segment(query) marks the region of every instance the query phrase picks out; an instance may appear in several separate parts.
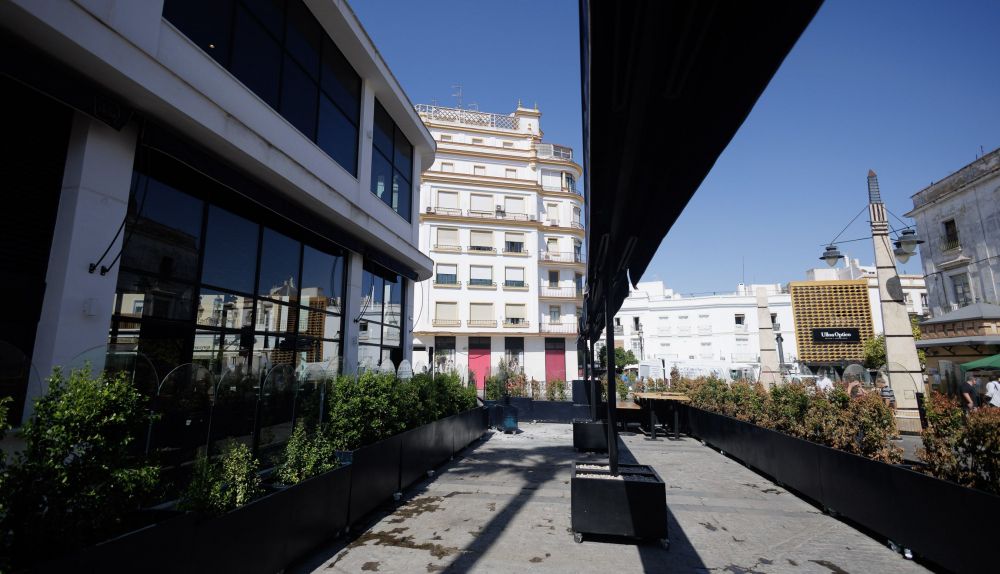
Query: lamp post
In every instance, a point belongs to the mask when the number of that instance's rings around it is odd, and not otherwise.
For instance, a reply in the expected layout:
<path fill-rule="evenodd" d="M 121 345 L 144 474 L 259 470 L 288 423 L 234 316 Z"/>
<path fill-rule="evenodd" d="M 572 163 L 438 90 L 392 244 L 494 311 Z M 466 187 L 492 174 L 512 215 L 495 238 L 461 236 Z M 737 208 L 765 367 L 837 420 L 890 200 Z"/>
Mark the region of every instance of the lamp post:
<path fill-rule="evenodd" d="M 784 359 L 783 350 L 783 336 L 782 336 L 779 323 L 774 323 L 772 325 L 775 336 L 779 358 L 779 372 L 781 371 L 785 363 Z"/>

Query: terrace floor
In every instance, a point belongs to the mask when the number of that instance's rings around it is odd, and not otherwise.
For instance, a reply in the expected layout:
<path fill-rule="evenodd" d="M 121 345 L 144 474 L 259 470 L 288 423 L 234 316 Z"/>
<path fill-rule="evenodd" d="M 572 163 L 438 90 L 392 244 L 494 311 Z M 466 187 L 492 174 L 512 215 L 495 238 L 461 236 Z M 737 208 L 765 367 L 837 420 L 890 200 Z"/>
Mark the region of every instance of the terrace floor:
<path fill-rule="evenodd" d="M 607 539 L 574 543 L 570 527 L 570 479 L 573 460 L 600 460 L 602 456 L 576 453 L 572 447 L 571 424 L 522 424 L 522 432 L 513 436 L 493 432 L 438 471 L 437 475 L 410 488 L 401 502 L 372 517 L 365 531 L 357 531 L 288 571 L 293 572 L 612 572 L 721 572 L 740 574 L 783 572 L 836 574 L 871 572 L 889 573 L 928 572 L 925 568 L 889 550 L 885 544 L 828 515 L 749 469 L 690 438 L 650 440 L 642 435 L 622 434 L 621 462 L 638 461 L 654 466 L 666 483 L 671 546 L 668 551 L 655 543 L 639 544 Z"/>

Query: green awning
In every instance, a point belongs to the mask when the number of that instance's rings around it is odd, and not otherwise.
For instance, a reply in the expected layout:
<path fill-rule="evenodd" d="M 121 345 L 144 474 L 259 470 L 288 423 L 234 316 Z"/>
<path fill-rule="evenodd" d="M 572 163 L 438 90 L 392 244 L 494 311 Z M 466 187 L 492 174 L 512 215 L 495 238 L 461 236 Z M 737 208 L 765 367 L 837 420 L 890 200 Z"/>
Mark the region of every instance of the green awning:
<path fill-rule="evenodd" d="M 978 360 L 966 363 L 960 365 L 963 371 L 976 370 L 1000 370 L 1000 354 L 999 354 L 983 358 Z"/>

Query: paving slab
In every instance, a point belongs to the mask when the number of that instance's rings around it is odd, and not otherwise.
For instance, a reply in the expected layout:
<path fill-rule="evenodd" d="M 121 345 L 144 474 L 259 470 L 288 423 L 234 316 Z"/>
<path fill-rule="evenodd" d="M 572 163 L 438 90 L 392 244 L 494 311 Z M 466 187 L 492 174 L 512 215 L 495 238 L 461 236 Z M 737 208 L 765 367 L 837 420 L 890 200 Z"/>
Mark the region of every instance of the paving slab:
<path fill-rule="evenodd" d="M 822 573 L 904 573 L 927 572 L 921 565 L 906 560 L 875 539 L 830 516 L 740 464 L 690 438 L 651 440 L 641 435 L 621 435 L 621 461 L 653 465 L 665 481 L 669 516 L 670 547 L 604 537 L 575 544 L 570 527 L 570 481 L 573 460 L 602 461 L 602 455 L 576 453 L 572 448 L 572 430 L 569 424 L 522 424 L 522 432 L 512 436 L 492 432 L 430 478 L 410 489 L 399 503 L 389 505 L 371 517 L 366 525 L 292 568 L 289 572 L 533 572 L 546 573 L 597 572 L 620 574 L 630 572 Z"/>

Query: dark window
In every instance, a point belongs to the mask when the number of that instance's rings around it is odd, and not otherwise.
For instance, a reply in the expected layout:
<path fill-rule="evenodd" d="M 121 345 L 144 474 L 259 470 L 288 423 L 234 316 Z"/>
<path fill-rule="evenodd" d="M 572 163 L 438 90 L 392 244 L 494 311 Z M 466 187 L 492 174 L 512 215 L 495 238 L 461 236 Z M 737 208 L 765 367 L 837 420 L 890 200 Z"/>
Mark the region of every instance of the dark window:
<path fill-rule="evenodd" d="M 273 108 L 277 109 L 279 101 L 279 81 L 281 77 L 282 55 L 281 45 L 267 31 L 261 23 L 244 8 L 239 7 L 236 12 L 235 27 L 234 31 L 231 70 L 235 76 Z"/>
<path fill-rule="evenodd" d="M 491 337 L 469 337 L 469 349 L 482 350 L 489 350 L 491 347 Z"/>
<path fill-rule="evenodd" d="M 633 327 L 636 331 L 640 329 L 640 318 L 638 317 L 633 317 Z"/>
<path fill-rule="evenodd" d="M 735 317 L 735 325 L 744 325 L 745 323 L 745 315 L 741 314 L 737 314 L 733 317 Z"/>
<path fill-rule="evenodd" d="M 154 178 L 140 175 L 136 179 L 129 203 L 128 222 L 129 232 L 122 256 L 122 267 L 163 275 L 167 278 L 194 280 L 198 277 L 198 259 L 201 246 L 201 226 L 203 202 Z"/>
<path fill-rule="evenodd" d="M 552 350 L 565 351 L 565 339 L 561 338 L 545 338 L 545 350 Z"/>
<path fill-rule="evenodd" d="M 410 216 L 412 188 L 411 181 L 413 148 L 409 141 L 405 138 L 383 106 L 376 100 L 374 119 L 371 191 L 394 210 L 409 222 Z"/>
<path fill-rule="evenodd" d="M 259 278 L 259 295 L 287 302 L 297 302 L 299 285 L 299 270 L 301 243 L 266 227 L 263 232 Z"/>
<path fill-rule="evenodd" d="M 357 177 L 358 129 L 360 114 L 361 78 L 328 36 L 302 0 L 223 0 L 207 2 L 192 0 L 165 0 L 164 16 L 192 40 L 230 70 L 235 76 L 354 176 Z M 409 208 L 409 197 L 405 197 L 394 203 Z M 390 130 L 390 148 L 387 157 L 392 158 L 392 134 Z M 387 203 L 393 206 L 391 192 Z"/>
<path fill-rule="evenodd" d="M 359 365 L 368 368 L 377 368 L 387 360 L 391 361 L 394 370 L 402 360 L 402 319 L 405 315 L 405 303 L 403 293 L 404 279 L 398 275 L 391 273 L 377 265 L 366 262 L 362 276 L 362 296 L 363 320 L 368 324 L 366 336 L 359 337 Z"/>
<path fill-rule="evenodd" d="M 944 245 L 945 250 L 957 248 L 960 245 L 957 227 L 955 220 L 951 219 L 943 222 L 945 247 Z"/>
<path fill-rule="evenodd" d="M 164 17 L 180 30 L 204 51 L 224 66 L 229 66 L 231 32 L 234 4 L 233 0 L 214 0 L 210 2 L 192 2 L 168 0 L 164 5 Z"/>
<path fill-rule="evenodd" d="M 549 270 L 548 273 L 548 281 L 550 287 L 557 287 L 559 282 L 559 271 Z"/>
<path fill-rule="evenodd" d="M 244 293 L 252 293 L 254 289 L 254 280 L 256 272 L 257 245 L 259 229 L 257 224 L 217 206 L 210 206 L 207 225 L 202 278 L 204 283 Z"/>

